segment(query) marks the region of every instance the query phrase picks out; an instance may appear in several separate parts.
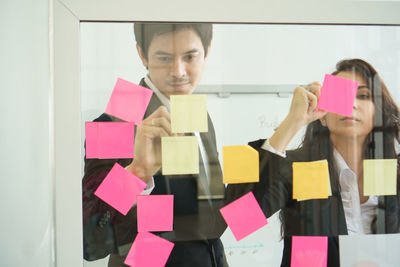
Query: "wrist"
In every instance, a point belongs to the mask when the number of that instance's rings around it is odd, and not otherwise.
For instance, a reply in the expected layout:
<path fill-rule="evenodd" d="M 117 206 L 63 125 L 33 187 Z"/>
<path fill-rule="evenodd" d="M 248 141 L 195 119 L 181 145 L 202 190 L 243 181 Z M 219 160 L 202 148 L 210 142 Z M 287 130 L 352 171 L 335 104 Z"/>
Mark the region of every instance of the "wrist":
<path fill-rule="evenodd" d="M 135 160 L 133 160 L 131 164 L 126 167 L 126 169 L 137 177 L 142 180 L 146 183 L 148 183 L 151 178 L 151 175 L 148 175 L 148 174 L 145 168 L 144 168 L 135 162 Z"/>
<path fill-rule="evenodd" d="M 295 134 L 302 128 L 307 124 L 304 120 L 297 118 L 295 118 L 291 116 L 287 116 L 282 122 L 281 125 L 282 125 L 287 129 L 291 129 L 294 133 Z"/>
<path fill-rule="evenodd" d="M 286 148 L 297 133 L 303 126 L 305 124 L 301 122 L 303 121 L 287 116 L 282 122 L 276 130 L 272 137 L 269 140 L 271 146 L 276 150 L 282 153 L 286 152 Z"/>

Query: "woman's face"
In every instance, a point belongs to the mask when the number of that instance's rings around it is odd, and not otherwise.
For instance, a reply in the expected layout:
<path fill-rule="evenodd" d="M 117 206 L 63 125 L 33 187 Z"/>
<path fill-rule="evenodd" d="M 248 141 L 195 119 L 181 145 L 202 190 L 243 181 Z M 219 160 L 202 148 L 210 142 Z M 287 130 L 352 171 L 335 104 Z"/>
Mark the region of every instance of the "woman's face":
<path fill-rule="evenodd" d="M 359 73 L 346 71 L 337 74 L 336 76 L 342 77 L 348 79 L 357 81 L 359 85 L 356 98 L 353 107 L 352 117 L 347 117 L 333 113 L 329 113 L 323 118 L 321 120 L 322 125 L 328 127 L 331 135 L 335 135 L 337 137 L 357 137 L 366 138 L 368 134 L 372 131 L 374 124 L 374 120 L 375 108 L 372 99 L 372 91 L 367 87 L 367 82 Z"/>

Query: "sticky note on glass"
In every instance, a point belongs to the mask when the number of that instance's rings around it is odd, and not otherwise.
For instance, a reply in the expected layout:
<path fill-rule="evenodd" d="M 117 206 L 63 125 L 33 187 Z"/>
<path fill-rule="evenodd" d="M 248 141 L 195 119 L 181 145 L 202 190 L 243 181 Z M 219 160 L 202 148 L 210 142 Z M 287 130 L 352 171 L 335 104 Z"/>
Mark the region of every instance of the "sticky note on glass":
<path fill-rule="evenodd" d="M 134 144 L 134 123 L 130 122 L 86 122 L 85 125 L 86 151 L 86 158 L 97 158 L 101 159 L 122 158 L 133 158 Z"/>
<path fill-rule="evenodd" d="M 179 136 L 177 137 L 162 137 L 161 141 L 162 149 L 162 174 L 165 175 L 199 174 L 199 160 L 198 141 L 196 136 Z"/>
<path fill-rule="evenodd" d="M 115 163 L 113 167 L 107 175 L 103 181 L 97 189 L 94 194 L 101 199 L 124 215 L 126 215 L 131 208 L 134 204 L 136 200 L 136 196 L 140 194 L 144 189 L 146 187 L 146 183 L 137 177 L 117 163 Z"/>
<path fill-rule="evenodd" d="M 181 133 L 204 132 L 208 132 L 208 121 L 207 112 L 206 95 L 170 95 L 171 119 L 171 127 L 172 133 Z"/>
<path fill-rule="evenodd" d="M 397 159 L 372 159 L 363 161 L 364 185 L 364 196 L 377 195 L 377 196 L 384 195 L 396 195 L 397 181 Z"/>
<path fill-rule="evenodd" d="M 137 197 L 137 216 L 138 232 L 163 231 L 172 231 L 173 227 L 173 195 L 142 195 Z"/>
<path fill-rule="evenodd" d="M 269 223 L 268 222 L 264 214 L 254 196 L 252 192 L 249 192 L 235 201 L 220 209 L 221 214 L 232 232 L 237 241 L 238 241 L 249 235 Z"/>
<path fill-rule="evenodd" d="M 326 74 L 324 80 L 319 99 L 317 107 L 318 109 L 339 114 L 346 116 L 352 116 L 353 106 L 357 94 L 358 86 L 358 82 L 333 75 Z"/>
<path fill-rule="evenodd" d="M 291 265 L 293 267 L 303 267 L 307 266 L 318 267 L 327 267 L 327 262 L 328 240 L 326 236 L 292 236 L 292 242 Z"/>
<path fill-rule="evenodd" d="M 138 233 L 126 258 L 124 262 L 127 265 L 134 267 L 164 267 L 175 244 L 171 242 L 151 233 L 144 232 L 142 233 Z"/>
<path fill-rule="evenodd" d="M 121 119 L 126 121 L 133 122 L 138 125 L 142 120 L 153 93 L 152 90 L 146 88 L 141 86 L 122 79 L 118 78 L 106 108 L 105 113 Z"/>
<path fill-rule="evenodd" d="M 347 235 L 339 236 L 339 246 L 340 266 L 361 267 L 375 267 L 398 266 L 400 262 L 400 255 L 399 251 L 400 243 L 400 234 L 389 234 Z"/>
<path fill-rule="evenodd" d="M 257 150 L 248 145 L 242 145 L 238 146 L 223 146 L 223 183 L 244 183 L 259 182 L 259 154 Z"/>
<path fill-rule="evenodd" d="M 330 184 L 328 164 L 327 160 L 320 160 L 322 161 L 304 162 L 293 162 L 293 199 L 305 200 L 308 199 L 322 199 L 327 198 L 331 195 L 330 188 Z"/>

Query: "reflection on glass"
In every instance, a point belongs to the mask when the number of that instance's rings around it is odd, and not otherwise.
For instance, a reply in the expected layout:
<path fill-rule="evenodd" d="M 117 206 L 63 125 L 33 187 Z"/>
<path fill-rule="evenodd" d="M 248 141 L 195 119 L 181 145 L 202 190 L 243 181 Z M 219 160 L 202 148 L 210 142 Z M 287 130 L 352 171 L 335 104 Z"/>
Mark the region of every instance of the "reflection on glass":
<path fill-rule="evenodd" d="M 88 260 L 111 256 L 102 261 L 85 262 L 85 266 L 121 266 L 137 234 L 136 203 L 125 216 L 93 194 L 116 162 L 147 184 L 141 195 L 174 195 L 173 218 L 173 230 L 153 233 L 175 244 L 166 264 L 170 266 L 270 266 L 289 266 L 293 263 L 292 236 L 326 236 L 326 253 L 313 258 L 313 251 L 301 252 L 296 260 L 306 262 L 317 258 L 331 266 L 338 266 L 344 252 L 339 255 L 339 235 L 398 233 L 399 229 L 399 202 L 397 192 L 398 176 L 396 163 L 368 174 L 368 180 L 380 186 L 385 180 L 384 194 L 365 194 L 364 189 L 364 158 L 378 164 L 378 159 L 397 160 L 398 151 L 398 109 L 393 99 L 398 99 L 400 56 L 400 30 L 396 27 L 285 25 L 220 25 L 200 24 L 103 24 L 83 23 L 82 28 L 82 121 L 119 122 L 127 120 L 104 112 L 118 77 L 153 91 L 149 104 L 144 105 L 144 117 L 130 121 L 135 123 L 134 158 L 104 159 L 85 159 L 83 175 L 83 202 L 85 253 Z M 253 140 L 259 140 L 249 144 L 259 153 L 260 182 L 228 184 L 226 193 L 222 181 L 222 146 L 244 145 Z M 270 223 L 238 242 L 220 214 L 219 209 L 251 191 Z M 170 95 L 189 95 L 193 93 L 207 94 L 207 132 L 171 133 Z M 331 197 L 317 197 L 293 199 L 292 163 L 327 160 Z M 170 136 L 179 139 L 190 137 L 198 142 L 198 172 L 162 175 L 162 163 L 171 153 L 162 156 L 161 140 Z M 358 82 L 354 97 L 348 104 L 353 114 L 347 116 L 316 109 L 318 98 L 324 89 L 323 78 L 328 73 L 337 78 Z M 376 259 L 399 262 L 395 253 L 381 257 L 382 250 L 375 250 Z M 343 102 L 331 97 L 326 100 L 335 107 Z M 359 262 L 372 260 L 360 257 Z"/>

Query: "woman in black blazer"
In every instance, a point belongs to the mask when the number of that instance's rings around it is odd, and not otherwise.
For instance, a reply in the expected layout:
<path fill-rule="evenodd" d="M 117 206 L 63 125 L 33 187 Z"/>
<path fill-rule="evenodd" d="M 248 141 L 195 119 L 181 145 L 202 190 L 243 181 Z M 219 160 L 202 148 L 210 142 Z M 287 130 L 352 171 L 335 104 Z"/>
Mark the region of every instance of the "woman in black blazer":
<path fill-rule="evenodd" d="M 338 235 L 373 233 L 395 233 L 399 231 L 400 210 L 399 205 L 399 172 L 397 172 L 397 195 L 380 197 L 376 196 L 363 196 L 363 159 L 398 159 L 395 147 L 398 143 L 399 123 L 399 110 L 382 80 L 370 64 L 360 59 L 352 59 L 339 62 L 333 75 L 358 81 L 359 85 L 352 116 L 348 117 L 322 111 L 316 109 L 321 86 L 318 82 L 295 89 L 289 113 L 270 139 L 251 142 L 251 146 L 260 152 L 260 183 L 228 185 L 227 196 L 229 203 L 251 190 L 268 218 L 280 209 L 281 231 L 284 242 L 284 248 L 281 266 L 291 266 L 291 236 L 328 236 L 328 267 L 339 266 L 339 252 Z M 293 199 L 292 184 L 292 162 L 316 161 L 327 158 L 329 170 L 332 195 L 327 199 L 315 199 L 299 201 Z M 298 149 L 285 152 L 287 146 L 299 130 L 306 125 L 307 127 L 303 142 Z M 349 181 L 353 181 L 353 186 L 349 186 Z"/>

